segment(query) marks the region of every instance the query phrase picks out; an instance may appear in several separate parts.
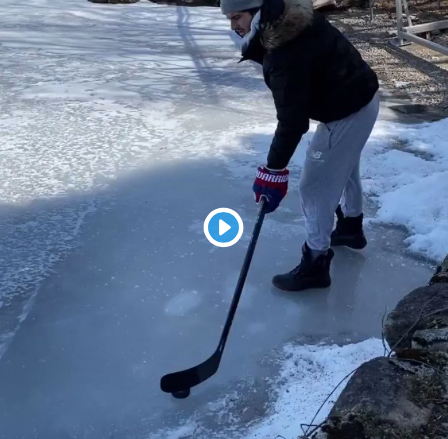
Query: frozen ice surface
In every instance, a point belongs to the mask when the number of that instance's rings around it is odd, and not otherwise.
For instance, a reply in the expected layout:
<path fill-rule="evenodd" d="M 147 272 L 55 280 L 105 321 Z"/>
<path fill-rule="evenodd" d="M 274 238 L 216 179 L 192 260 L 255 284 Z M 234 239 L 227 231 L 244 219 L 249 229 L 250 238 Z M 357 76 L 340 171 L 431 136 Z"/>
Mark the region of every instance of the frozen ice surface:
<path fill-rule="evenodd" d="M 304 236 L 297 186 L 305 149 L 315 125 L 304 138 L 291 165 L 292 187 L 280 209 L 266 219 L 219 374 L 193 391 L 189 400 L 177 401 L 159 391 L 159 379 L 163 374 L 196 364 L 213 353 L 226 315 L 256 215 L 251 189 L 254 170 L 264 160 L 275 125 L 275 110 L 257 67 L 238 63 L 238 50 L 218 9 L 165 7 L 143 2 L 132 5 L 100 5 L 81 0 L 3 0 L 0 21 L 1 179 L 0 324 L 0 438 L 156 439 L 231 437 L 270 438 L 282 433 L 287 439 L 298 436 L 300 421 L 305 423 L 325 392 L 361 361 L 383 353 L 378 339 L 384 307 L 390 308 L 411 289 L 427 282 L 433 269 L 426 258 L 438 259 L 447 252 L 447 162 L 446 122 L 412 127 L 380 121 L 366 150 L 362 170 L 367 195 L 368 248 L 360 253 L 338 248 L 333 267 L 333 288 L 299 295 L 277 292 L 270 284 L 271 276 L 297 265 Z M 246 228 L 241 242 L 230 248 L 214 248 L 203 235 L 202 224 L 209 211 L 226 206 L 240 213 Z M 297 391 L 285 394 L 285 380 Z M 295 420 L 287 406 L 304 418 Z M 300 392 L 316 397 L 300 400 Z"/>

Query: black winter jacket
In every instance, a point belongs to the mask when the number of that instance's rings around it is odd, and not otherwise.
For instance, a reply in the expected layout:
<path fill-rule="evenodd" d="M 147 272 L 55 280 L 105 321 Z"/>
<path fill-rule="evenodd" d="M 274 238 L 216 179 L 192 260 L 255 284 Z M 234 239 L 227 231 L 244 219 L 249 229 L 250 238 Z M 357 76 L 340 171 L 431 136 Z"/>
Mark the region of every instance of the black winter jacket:
<path fill-rule="evenodd" d="M 259 28 L 243 52 L 241 61 L 248 59 L 262 64 L 265 82 L 272 92 L 277 114 L 278 123 L 268 156 L 267 167 L 274 169 L 280 169 L 287 166 L 302 137 L 309 129 L 309 119 L 326 123 L 344 118 L 357 111 L 370 102 L 379 88 L 377 76 L 350 42 L 317 11 L 313 11 L 312 0 L 265 0 L 261 10 Z"/>

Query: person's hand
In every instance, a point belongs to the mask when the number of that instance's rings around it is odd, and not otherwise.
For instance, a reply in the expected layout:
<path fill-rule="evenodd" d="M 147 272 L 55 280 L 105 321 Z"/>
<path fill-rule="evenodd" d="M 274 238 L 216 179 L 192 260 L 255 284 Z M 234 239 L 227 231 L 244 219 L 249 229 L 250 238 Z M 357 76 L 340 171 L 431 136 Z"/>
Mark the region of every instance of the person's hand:
<path fill-rule="evenodd" d="M 256 176 L 253 186 L 253 190 L 255 194 L 255 200 L 257 204 L 260 202 L 262 196 L 266 196 L 266 212 L 270 213 L 276 210 L 283 198 L 286 196 L 288 188 L 289 172 L 286 168 L 282 170 L 272 170 L 265 167 L 259 167 Z"/>

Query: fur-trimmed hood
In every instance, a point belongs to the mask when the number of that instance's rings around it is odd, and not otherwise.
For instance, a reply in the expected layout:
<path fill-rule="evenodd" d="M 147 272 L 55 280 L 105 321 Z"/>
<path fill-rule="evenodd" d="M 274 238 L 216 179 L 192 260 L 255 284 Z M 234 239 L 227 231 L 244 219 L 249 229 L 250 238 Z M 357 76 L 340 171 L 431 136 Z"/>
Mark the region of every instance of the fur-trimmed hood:
<path fill-rule="evenodd" d="M 306 27 L 312 23 L 314 11 L 312 0 L 266 0 L 262 8 L 260 27 L 261 40 L 263 47 L 267 50 L 272 50 L 281 46 L 297 37 Z M 275 2 L 282 2 L 282 11 L 275 13 L 276 5 L 274 5 Z"/>
<path fill-rule="evenodd" d="M 312 0 L 263 0 L 259 15 L 255 15 L 249 32 L 245 38 L 241 61 L 250 60 L 261 65 L 264 82 L 271 91 L 278 121 L 265 166 L 272 169 L 282 169 L 287 167 L 302 137 L 309 129 L 310 120 L 325 123 L 341 120 L 355 113 L 372 101 L 379 87 L 377 76 L 350 41 L 321 14 L 313 9 Z"/>

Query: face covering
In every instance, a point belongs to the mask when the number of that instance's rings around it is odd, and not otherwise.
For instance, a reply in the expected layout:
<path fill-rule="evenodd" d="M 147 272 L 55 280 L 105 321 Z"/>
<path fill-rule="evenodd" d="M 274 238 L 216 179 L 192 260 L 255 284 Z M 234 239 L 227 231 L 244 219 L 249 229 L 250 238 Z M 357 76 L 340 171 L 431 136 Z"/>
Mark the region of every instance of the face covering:
<path fill-rule="evenodd" d="M 243 53 L 247 48 L 250 42 L 259 29 L 260 15 L 260 11 L 258 11 L 254 16 L 251 22 L 251 28 L 249 32 L 243 37 L 241 37 L 241 41 L 240 45 Z"/>

